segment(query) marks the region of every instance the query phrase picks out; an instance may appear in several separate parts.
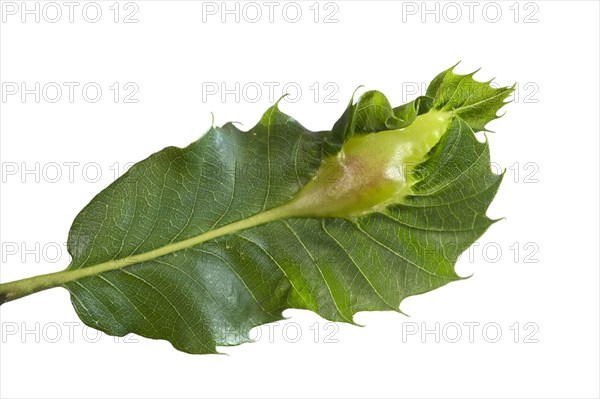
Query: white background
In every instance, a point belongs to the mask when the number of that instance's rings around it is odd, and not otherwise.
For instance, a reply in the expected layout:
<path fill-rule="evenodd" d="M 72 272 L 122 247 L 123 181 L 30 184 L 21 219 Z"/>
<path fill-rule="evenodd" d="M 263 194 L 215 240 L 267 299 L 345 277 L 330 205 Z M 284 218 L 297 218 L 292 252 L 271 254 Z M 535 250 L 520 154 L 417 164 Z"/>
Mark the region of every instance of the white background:
<path fill-rule="evenodd" d="M 1 310 L 0 397 L 298 397 L 302 396 L 461 397 L 599 397 L 598 136 L 599 6 L 597 2 L 558 1 L 477 3 L 470 18 L 466 3 L 426 3 L 439 14 L 424 14 L 422 2 L 374 2 L 344 1 L 320 5 L 316 24 L 313 1 L 299 3 L 303 14 L 297 24 L 285 20 L 280 2 L 270 24 L 267 6 L 259 2 L 263 19 L 250 24 L 256 10 L 239 3 L 240 21 L 203 13 L 222 3 L 138 1 L 130 5 L 98 2 L 103 14 L 96 24 L 82 17 L 83 1 L 75 8 L 71 24 L 66 6 L 59 2 L 63 19 L 51 24 L 57 10 L 40 3 L 40 23 L 30 14 L 21 22 L 21 2 L 15 16 L 4 0 L 0 44 L 2 186 L 1 199 L 2 282 L 58 270 L 70 262 L 64 246 L 72 219 L 93 196 L 123 172 L 126 162 L 137 161 L 168 145 L 187 145 L 210 127 L 212 111 L 218 126 L 233 119 L 249 129 L 271 103 L 267 85 L 279 84 L 272 93 L 279 98 L 286 83 L 303 91 L 295 104 L 283 100 L 281 108 L 312 130 L 331 128 L 357 86 L 382 90 L 395 106 L 415 97 L 415 89 L 461 59 L 458 73 L 483 67 L 476 77 L 483 81 L 496 76 L 499 85 L 518 83 L 519 95 L 505 110 L 507 115 L 488 126 L 497 133 L 488 134 L 494 163 L 508 172 L 488 215 L 507 218 L 493 226 L 457 264 L 458 273 L 474 277 L 404 301 L 402 308 L 410 317 L 389 312 L 361 313 L 355 318 L 364 328 L 339 324 L 339 330 L 307 311 L 285 311 L 291 319 L 255 333 L 259 342 L 221 350 L 228 355 L 194 356 L 175 351 L 168 342 L 131 337 L 127 343 L 82 327 L 64 290 L 53 289 L 4 305 Z M 240 97 L 208 95 L 205 89 L 224 82 L 230 90 L 240 83 Z M 102 96 L 95 104 L 82 97 L 82 86 L 92 81 L 102 87 Z M 40 82 L 40 102 L 32 95 L 6 94 L 16 87 L 34 88 Z M 78 82 L 71 104 L 65 82 Z M 50 102 L 56 95 L 51 82 L 63 87 L 62 99 Z M 124 23 L 123 18 L 134 11 L 138 23 Z M 123 102 L 136 86 L 135 103 Z M 325 16 L 333 12 L 337 23 L 324 23 Z M 287 6 L 287 20 L 295 18 L 293 6 Z M 115 103 L 113 86 L 116 81 L 121 89 Z M 94 19 L 94 8 L 87 7 L 87 19 Z M 264 92 L 254 101 L 257 85 Z M 421 335 L 424 328 L 440 332 Z M 454 343 L 458 327 L 463 336 Z"/>

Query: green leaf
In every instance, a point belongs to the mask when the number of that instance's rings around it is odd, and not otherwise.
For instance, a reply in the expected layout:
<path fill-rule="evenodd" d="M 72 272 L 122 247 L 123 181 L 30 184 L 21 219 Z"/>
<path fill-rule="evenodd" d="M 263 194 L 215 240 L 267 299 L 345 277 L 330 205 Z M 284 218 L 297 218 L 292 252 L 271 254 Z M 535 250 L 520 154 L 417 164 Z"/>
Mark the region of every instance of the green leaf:
<path fill-rule="evenodd" d="M 477 71 L 462 76 L 452 73 L 453 67 L 441 73 L 429 84 L 426 96 L 434 99 L 432 109 L 441 110 L 453 110 L 455 114 L 468 123 L 472 130 L 476 132 L 486 130 L 485 125 L 492 120 L 497 118 L 497 112 L 505 103 L 506 98 L 512 93 L 515 87 L 494 88 L 490 84 L 493 80 L 483 83 L 474 80 L 473 76 Z"/>
<path fill-rule="evenodd" d="M 244 133 L 231 124 L 210 128 L 200 139 L 184 148 L 167 147 L 133 166 L 128 172 L 96 196 L 76 217 L 69 234 L 68 249 L 73 259 L 66 271 L 0 285 L 0 296 L 5 301 L 58 285 L 68 288 L 76 311 L 85 324 L 120 337 L 129 333 L 170 341 L 176 349 L 191 353 L 216 353 L 216 347 L 247 343 L 250 328 L 281 319 L 283 310 L 290 308 L 308 309 L 327 319 L 352 323 L 355 312 L 374 310 L 398 310 L 402 300 L 460 279 L 453 269 L 458 256 L 494 222 L 485 215 L 503 177 L 491 172 L 488 144 L 479 142 L 474 134 L 495 118 L 512 88 L 495 88 L 473 80 L 471 75 L 455 75 L 451 68 L 434 79 L 424 97 L 394 109 L 382 93 L 370 90 L 349 105 L 331 131 L 311 132 L 273 105 L 255 127 Z"/>

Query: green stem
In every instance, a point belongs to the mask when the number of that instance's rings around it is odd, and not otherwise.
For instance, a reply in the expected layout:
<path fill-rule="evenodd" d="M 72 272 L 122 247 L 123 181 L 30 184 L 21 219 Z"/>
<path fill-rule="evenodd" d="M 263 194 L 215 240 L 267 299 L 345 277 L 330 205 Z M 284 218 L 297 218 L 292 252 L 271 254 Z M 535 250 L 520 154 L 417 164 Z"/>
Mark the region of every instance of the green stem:
<path fill-rule="evenodd" d="M 283 205 L 257 214 L 250 217 L 221 227 L 182 241 L 177 242 L 143 253 L 105 262 L 92 266 L 75 269 L 66 269 L 62 271 L 46 274 L 11 282 L 0 284 L 0 305 L 13 300 L 41 291 L 55 287 L 64 286 L 68 283 L 104 272 L 121 269 L 128 266 L 155 259 L 162 256 L 188 248 L 218 237 L 286 217 L 297 215 L 299 210 L 294 206 L 292 201 Z"/>
<path fill-rule="evenodd" d="M 80 269 L 78 270 L 70 271 L 66 270 L 37 276 L 16 281 L 0 284 L 0 305 L 13 300 L 44 290 L 62 285 L 70 281 L 77 279 L 75 271 L 84 271 L 87 269 Z"/>

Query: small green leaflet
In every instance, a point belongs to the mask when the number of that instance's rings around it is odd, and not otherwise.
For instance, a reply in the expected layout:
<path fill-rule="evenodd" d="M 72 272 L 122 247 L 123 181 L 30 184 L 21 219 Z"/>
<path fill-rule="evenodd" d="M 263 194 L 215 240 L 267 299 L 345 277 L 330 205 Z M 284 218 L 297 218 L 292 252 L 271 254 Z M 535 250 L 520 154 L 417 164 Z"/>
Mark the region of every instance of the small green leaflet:
<path fill-rule="evenodd" d="M 403 298 L 429 291 L 461 278 L 453 271 L 457 258 L 495 222 L 485 215 L 503 177 L 491 172 L 488 143 L 475 138 L 497 114 L 514 88 L 496 88 L 473 79 L 473 74 L 457 75 L 452 68 L 435 77 L 424 96 L 394 109 L 383 94 L 372 90 L 353 100 L 331 130 L 312 132 L 274 106 L 267 110 L 257 125 L 245 133 L 230 123 L 209 129 L 200 139 L 184 148 L 168 147 L 135 164 L 120 178 L 96 196 L 77 216 L 69 233 L 68 250 L 73 259 L 67 270 L 0 285 L 0 304 L 59 285 L 69 290 L 74 308 L 85 324 L 116 336 L 134 333 L 149 338 L 169 340 L 176 349 L 190 353 L 217 353 L 216 347 L 248 343 L 250 328 L 282 319 L 282 312 L 288 308 L 308 309 L 329 320 L 352 323 L 354 314 L 360 311 L 398 310 Z"/>

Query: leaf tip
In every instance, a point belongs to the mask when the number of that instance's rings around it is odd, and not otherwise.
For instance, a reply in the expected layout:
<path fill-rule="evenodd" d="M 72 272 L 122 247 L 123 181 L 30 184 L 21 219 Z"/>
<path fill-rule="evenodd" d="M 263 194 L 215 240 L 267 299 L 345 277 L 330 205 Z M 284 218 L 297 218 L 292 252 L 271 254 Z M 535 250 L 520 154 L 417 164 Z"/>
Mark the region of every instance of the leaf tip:
<path fill-rule="evenodd" d="M 494 219 L 490 219 L 490 225 L 492 225 L 498 222 L 503 221 L 508 219 L 505 217 L 499 217 L 501 218 Z"/>
<path fill-rule="evenodd" d="M 279 97 L 279 99 L 274 103 L 273 108 L 277 110 L 279 109 L 278 106 L 281 101 L 286 97 L 290 95 L 287 92 L 285 93 Z"/>
<path fill-rule="evenodd" d="M 351 96 L 350 102 L 349 105 L 352 106 L 350 105 L 354 104 L 354 99 L 356 95 L 356 94 L 360 89 L 366 87 L 362 84 L 357 87 L 356 87 Z"/>
<path fill-rule="evenodd" d="M 406 317 L 410 317 L 412 316 L 402 310 L 399 306 L 398 308 L 394 310 L 401 314 L 405 316 Z"/>
<path fill-rule="evenodd" d="M 353 321 L 351 324 L 358 327 L 366 327 L 366 325 L 364 324 L 357 323 Z"/>
<path fill-rule="evenodd" d="M 453 72 L 456 67 L 463 61 L 461 60 L 460 60 L 457 62 L 452 66 L 445 71 L 449 72 Z"/>
<path fill-rule="evenodd" d="M 482 67 L 478 68 L 472 72 L 465 75 L 466 76 L 472 78 L 473 78 L 473 76 L 483 68 L 480 68 Z M 492 80 L 494 79 L 496 78 L 492 78 Z"/>

